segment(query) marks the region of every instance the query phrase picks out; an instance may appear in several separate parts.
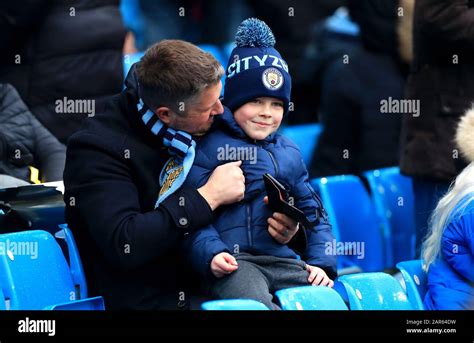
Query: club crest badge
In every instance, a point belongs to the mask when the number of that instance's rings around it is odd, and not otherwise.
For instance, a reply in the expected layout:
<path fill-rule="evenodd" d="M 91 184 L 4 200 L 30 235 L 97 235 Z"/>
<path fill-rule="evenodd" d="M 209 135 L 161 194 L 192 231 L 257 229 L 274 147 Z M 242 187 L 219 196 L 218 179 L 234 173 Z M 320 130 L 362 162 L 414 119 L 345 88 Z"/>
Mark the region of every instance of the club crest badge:
<path fill-rule="evenodd" d="M 262 77 L 262 81 L 265 87 L 270 90 L 275 91 L 279 89 L 283 86 L 284 80 L 282 73 L 277 69 L 275 68 L 268 68 L 263 72 Z"/>

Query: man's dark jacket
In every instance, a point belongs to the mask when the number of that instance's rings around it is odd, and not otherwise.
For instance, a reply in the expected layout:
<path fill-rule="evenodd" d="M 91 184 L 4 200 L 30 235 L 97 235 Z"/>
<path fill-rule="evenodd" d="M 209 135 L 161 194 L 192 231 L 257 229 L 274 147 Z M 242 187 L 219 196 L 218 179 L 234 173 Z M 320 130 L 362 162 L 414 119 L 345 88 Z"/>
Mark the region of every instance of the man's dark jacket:
<path fill-rule="evenodd" d="M 416 0 L 415 5 L 414 32 L 414 60 L 412 64 L 412 71 L 407 83 L 406 98 L 420 101 L 420 117 L 404 116 L 402 124 L 400 162 L 401 171 L 412 176 L 425 177 L 447 182 L 457 175 L 464 166 L 461 157 L 457 158 L 456 147 L 454 143 L 454 135 L 460 116 L 471 107 L 474 100 L 474 2 L 470 0 Z"/>
<path fill-rule="evenodd" d="M 105 298 L 107 309 L 144 309 L 177 308 L 188 295 L 184 282 L 189 276 L 180 265 L 178 256 L 180 239 L 185 233 L 211 223 L 213 214 L 207 203 L 195 189 L 181 188 L 154 209 L 159 191 L 159 175 L 165 163 L 170 157 L 167 150 L 142 122 L 136 108 L 137 98 L 136 75 L 133 67 L 126 81 L 126 90 L 103 104 L 95 117 L 87 119 L 82 129 L 72 136 L 68 143 L 67 158 L 64 176 L 65 189 L 66 217 L 77 241 L 86 274 L 90 296 L 101 295 Z"/>

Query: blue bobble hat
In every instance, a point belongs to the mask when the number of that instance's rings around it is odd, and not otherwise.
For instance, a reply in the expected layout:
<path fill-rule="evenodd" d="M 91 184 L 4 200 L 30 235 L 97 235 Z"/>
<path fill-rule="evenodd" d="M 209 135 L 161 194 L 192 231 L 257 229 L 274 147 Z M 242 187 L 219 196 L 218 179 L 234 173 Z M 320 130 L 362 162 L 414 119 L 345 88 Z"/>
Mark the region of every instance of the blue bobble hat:
<path fill-rule="evenodd" d="M 232 111 L 234 111 L 246 103 L 258 97 L 272 97 L 280 99 L 284 102 L 285 114 L 289 108 L 291 92 L 291 78 L 287 64 L 282 58 L 280 54 L 274 47 L 276 41 L 271 29 L 261 20 L 254 18 L 250 18 L 243 21 L 238 27 L 235 39 L 236 46 L 232 52 L 227 66 L 223 104 L 228 107 Z"/>

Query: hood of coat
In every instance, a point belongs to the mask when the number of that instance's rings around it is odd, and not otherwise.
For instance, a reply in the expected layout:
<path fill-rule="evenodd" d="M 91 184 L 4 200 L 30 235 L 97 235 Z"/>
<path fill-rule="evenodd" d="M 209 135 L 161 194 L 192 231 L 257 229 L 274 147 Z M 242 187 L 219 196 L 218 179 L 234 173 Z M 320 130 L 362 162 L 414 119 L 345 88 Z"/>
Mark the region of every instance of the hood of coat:
<path fill-rule="evenodd" d="M 400 0 L 399 5 L 399 17 L 397 27 L 397 31 L 399 51 L 401 59 L 406 63 L 410 64 L 413 58 L 413 28 L 414 12 L 415 0 Z"/>
<path fill-rule="evenodd" d="M 459 121 L 456 133 L 455 139 L 456 143 L 459 148 L 461 153 L 465 159 L 469 162 L 474 162 L 474 107 L 465 113 L 465 114 Z"/>

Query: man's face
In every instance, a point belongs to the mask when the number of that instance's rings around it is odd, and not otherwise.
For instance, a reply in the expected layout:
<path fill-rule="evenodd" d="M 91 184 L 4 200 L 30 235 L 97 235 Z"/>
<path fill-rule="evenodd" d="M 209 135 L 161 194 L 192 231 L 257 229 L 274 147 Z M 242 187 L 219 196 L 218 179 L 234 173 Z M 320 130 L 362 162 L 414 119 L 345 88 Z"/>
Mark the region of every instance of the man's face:
<path fill-rule="evenodd" d="M 202 136 L 208 131 L 212 124 L 214 116 L 220 115 L 225 111 L 219 99 L 222 88 L 222 84 L 220 80 L 219 83 L 204 90 L 196 102 L 187 106 L 189 107 L 185 109 L 185 115 L 179 115 L 171 111 L 169 126 L 175 129 L 184 131 L 196 136 Z"/>
<path fill-rule="evenodd" d="M 245 104 L 236 110 L 234 114 L 234 118 L 238 124 L 247 135 L 249 138 L 257 140 L 262 140 L 278 129 L 282 121 L 284 110 L 284 105 L 283 101 L 275 98 L 265 97 L 259 97 Z"/>

